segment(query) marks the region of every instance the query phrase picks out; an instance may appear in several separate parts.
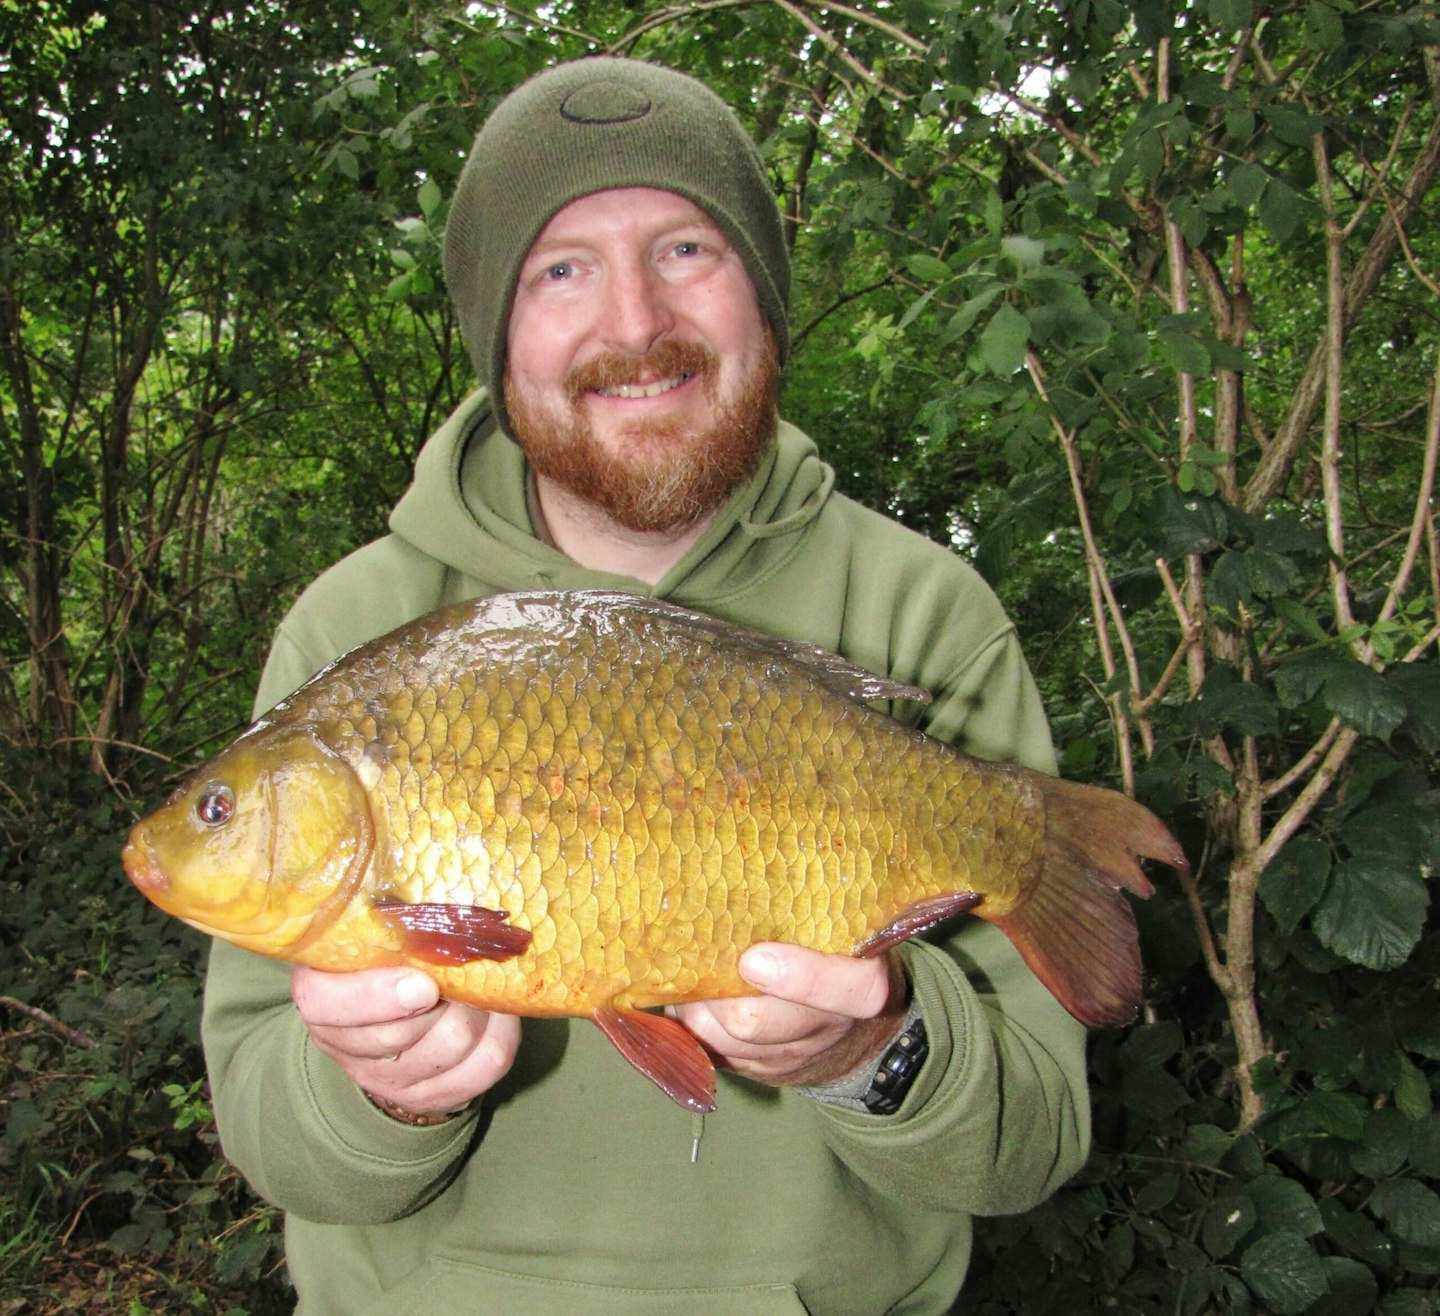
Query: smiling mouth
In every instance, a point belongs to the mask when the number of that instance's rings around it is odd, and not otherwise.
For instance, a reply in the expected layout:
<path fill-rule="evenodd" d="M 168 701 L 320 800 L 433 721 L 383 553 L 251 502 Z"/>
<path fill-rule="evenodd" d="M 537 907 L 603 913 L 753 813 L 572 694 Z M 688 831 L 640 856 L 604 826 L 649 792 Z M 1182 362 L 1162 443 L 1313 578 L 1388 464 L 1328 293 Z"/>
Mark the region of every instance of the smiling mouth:
<path fill-rule="evenodd" d="M 599 388 L 594 391 L 601 397 L 625 399 L 646 399 L 660 396 L 679 387 L 693 378 L 693 371 L 686 370 L 676 375 L 647 384 L 623 384 Z"/>

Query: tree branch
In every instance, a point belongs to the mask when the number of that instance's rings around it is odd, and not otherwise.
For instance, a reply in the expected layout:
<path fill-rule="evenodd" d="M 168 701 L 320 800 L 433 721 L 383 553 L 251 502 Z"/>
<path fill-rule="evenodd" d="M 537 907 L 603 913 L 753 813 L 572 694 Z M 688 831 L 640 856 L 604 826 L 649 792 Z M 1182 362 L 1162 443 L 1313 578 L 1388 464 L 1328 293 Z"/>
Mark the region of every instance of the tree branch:
<path fill-rule="evenodd" d="M 1345 283 L 1341 331 L 1352 326 L 1372 295 L 1399 244 L 1399 234 L 1417 216 L 1440 168 L 1440 117 L 1436 117 L 1395 203 L 1387 208 L 1388 222 L 1379 224 Z M 1261 513 L 1283 485 L 1307 434 L 1326 379 L 1327 343 L 1318 342 L 1294 391 L 1292 405 L 1245 486 L 1241 500 L 1242 510 L 1252 514 Z"/>

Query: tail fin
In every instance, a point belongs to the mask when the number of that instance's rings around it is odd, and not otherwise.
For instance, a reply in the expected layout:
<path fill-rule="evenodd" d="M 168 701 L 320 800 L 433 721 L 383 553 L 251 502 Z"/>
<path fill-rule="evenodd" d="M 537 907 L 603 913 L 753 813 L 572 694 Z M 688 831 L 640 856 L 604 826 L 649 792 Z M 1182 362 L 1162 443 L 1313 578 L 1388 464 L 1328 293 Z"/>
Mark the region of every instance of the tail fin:
<path fill-rule="evenodd" d="M 1145 898 L 1154 890 L 1138 863 L 1139 856 L 1157 859 L 1175 868 L 1189 867 L 1182 850 L 1166 827 L 1151 812 L 1119 792 L 1050 777 L 1037 778 L 1043 796 L 1046 831 L 1041 877 L 1027 899 L 1009 914 L 994 920 L 1057 999 L 1080 1021 L 1090 1027 L 1125 1023 L 1134 1017 L 1141 998 L 1142 972 L 1135 919 L 1121 888 Z"/>

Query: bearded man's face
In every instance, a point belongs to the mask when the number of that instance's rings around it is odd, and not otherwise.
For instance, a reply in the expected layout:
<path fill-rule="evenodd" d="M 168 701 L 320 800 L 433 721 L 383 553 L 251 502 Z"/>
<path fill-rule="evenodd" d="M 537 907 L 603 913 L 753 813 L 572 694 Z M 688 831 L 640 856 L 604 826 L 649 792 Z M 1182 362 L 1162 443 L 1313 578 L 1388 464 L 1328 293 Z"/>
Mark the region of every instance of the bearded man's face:
<path fill-rule="evenodd" d="M 505 398 L 514 433 L 536 472 L 595 505 L 631 531 L 672 530 L 691 524 L 719 505 L 754 470 L 775 429 L 779 366 L 775 343 L 743 265 L 722 232 L 703 210 L 679 195 L 648 188 L 625 188 L 590 194 L 556 212 L 523 262 L 508 328 Z"/>

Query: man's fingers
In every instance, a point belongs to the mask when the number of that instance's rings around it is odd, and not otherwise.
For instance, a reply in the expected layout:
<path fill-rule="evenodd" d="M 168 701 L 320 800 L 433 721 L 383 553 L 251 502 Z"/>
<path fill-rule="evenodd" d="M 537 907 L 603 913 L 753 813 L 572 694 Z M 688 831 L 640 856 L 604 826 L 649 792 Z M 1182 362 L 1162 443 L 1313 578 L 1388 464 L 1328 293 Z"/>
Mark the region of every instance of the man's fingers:
<path fill-rule="evenodd" d="M 872 1018 L 886 1011 L 896 979 L 887 957 L 857 958 L 846 955 L 827 954 L 788 944 L 762 943 L 749 948 L 740 958 L 740 972 L 747 981 L 768 995 L 802 1006 L 851 1019 Z"/>
<path fill-rule="evenodd" d="M 298 964 L 292 972 L 292 998 L 306 1023 L 315 1027 L 351 1028 L 390 1023 L 409 1018 L 433 1008 L 439 999 L 438 987 L 427 975 L 409 969 L 383 968 L 344 973 L 327 973 Z"/>
<path fill-rule="evenodd" d="M 457 1110 L 508 1072 L 520 1044 L 520 1022 L 518 1017 L 478 1012 L 455 1006 L 455 1018 L 441 1021 L 417 1046 L 394 1062 L 379 1064 L 370 1068 L 371 1081 L 361 1085 L 414 1111 Z"/>

